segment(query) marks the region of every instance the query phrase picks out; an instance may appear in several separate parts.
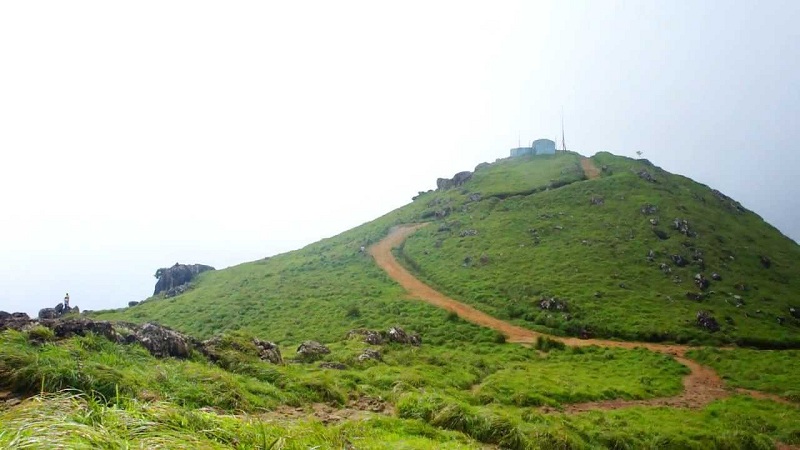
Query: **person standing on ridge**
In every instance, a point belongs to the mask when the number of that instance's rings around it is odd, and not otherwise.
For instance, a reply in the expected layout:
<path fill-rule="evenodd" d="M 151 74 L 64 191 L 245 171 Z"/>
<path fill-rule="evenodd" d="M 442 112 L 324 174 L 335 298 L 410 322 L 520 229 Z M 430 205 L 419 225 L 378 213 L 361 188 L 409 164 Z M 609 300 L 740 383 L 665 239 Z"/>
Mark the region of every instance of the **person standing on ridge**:
<path fill-rule="evenodd" d="M 65 310 L 69 310 L 69 295 L 70 294 L 66 293 L 63 303 L 64 304 L 64 308 Z"/>

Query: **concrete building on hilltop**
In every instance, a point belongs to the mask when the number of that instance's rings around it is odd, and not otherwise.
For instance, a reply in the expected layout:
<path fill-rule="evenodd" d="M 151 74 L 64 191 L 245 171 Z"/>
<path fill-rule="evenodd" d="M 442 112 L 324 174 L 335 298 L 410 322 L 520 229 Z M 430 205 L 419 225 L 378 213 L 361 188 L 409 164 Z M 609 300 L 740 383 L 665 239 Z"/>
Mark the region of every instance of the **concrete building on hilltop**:
<path fill-rule="evenodd" d="M 510 154 L 511 157 L 516 157 L 528 155 L 551 155 L 555 154 L 555 142 L 548 139 L 538 139 L 531 143 L 530 147 L 523 147 L 511 149 Z"/>

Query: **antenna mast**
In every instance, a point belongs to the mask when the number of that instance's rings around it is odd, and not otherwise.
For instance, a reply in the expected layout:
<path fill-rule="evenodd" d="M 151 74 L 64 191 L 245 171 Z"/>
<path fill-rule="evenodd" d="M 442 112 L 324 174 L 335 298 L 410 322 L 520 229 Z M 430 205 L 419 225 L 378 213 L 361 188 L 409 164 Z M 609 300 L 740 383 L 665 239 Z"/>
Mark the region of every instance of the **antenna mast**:
<path fill-rule="evenodd" d="M 562 123 L 562 151 L 566 151 L 565 136 L 564 132 L 564 128 L 563 109 L 562 111 L 562 115 L 561 119 Z"/>

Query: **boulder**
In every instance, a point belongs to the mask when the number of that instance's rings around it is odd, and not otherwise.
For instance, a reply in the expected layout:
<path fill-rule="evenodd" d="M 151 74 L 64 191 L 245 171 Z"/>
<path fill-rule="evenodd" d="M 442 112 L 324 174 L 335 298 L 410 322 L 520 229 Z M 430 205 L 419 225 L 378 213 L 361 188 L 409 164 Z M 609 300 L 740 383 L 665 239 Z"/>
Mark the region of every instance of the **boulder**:
<path fill-rule="evenodd" d="M 463 238 L 464 237 L 472 236 L 476 236 L 478 233 L 478 231 L 474 229 L 467 229 L 469 230 L 464 230 L 459 233 L 459 236 Z"/>
<path fill-rule="evenodd" d="M 690 225 L 688 221 L 684 219 L 678 218 L 673 219 L 673 227 L 682 234 L 691 237 L 693 237 L 697 235 L 690 229 Z"/>
<path fill-rule="evenodd" d="M 763 267 L 766 268 L 770 268 L 771 266 L 771 261 L 769 257 L 762 255 L 760 257 L 760 261 Z"/>
<path fill-rule="evenodd" d="M 278 345 L 272 342 L 260 340 L 254 337 L 253 342 L 258 350 L 260 359 L 263 361 L 267 361 L 273 364 L 282 364 L 283 362 L 281 353 Z"/>
<path fill-rule="evenodd" d="M 61 315 L 60 314 L 55 308 L 42 308 L 38 313 L 38 318 L 41 319 L 54 319 Z M 63 310 L 63 306 L 62 304 L 62 308 Z"/>
<path fill-rule="evenodd" d="M 362 352 L 362 354 L 357 357 L 358 361 L 362 361 L 373 360 L 381 361 L 382 359 L 381 353 L 377 350 L 368 348 Z"/>
<path fill-rule="evenodd" d="M 566 302 L 555 297 L 542 297 L 539 302 L 539 306 L 541 310 L 560 311 L 568 311 L 568 306 Z"/>
<path fill-rule="evenodd" d="M 188 265 L 176 263 L 175 265 L 169 268 L 160 268 L 156 273 L 157 280 L 153 296 L 158 294 L 188 283 L 199 274 L 211 270 L 216 270 L 212 267 L 207 265 L 197 264 Z"/>
<path fill-rule="evenodd" d="M 665 240 L 669 239 L 669 235 L 664 231 L 660 229 L 656 228 L 651 229 L 655 235 L 661 240 Z"/>
<path fill-rule="evenodd" d="M 115 329 L 112 323 L 107 321 L 95 321 L 91 319 L 83 318 L 78 318 L 74 319 L 41 320 L 40 324 L 52 329 L 56 338 L 61 339 L 68 338 L 74 336 L 84 336 L 91 333 L 103 336 L 114 342 L 122 343 L 124 339 Z"/>
<path fill-rule="evenodd" d="M 128 303 L 128 307 L 132 307 L 137 305 L 140 303 L 137 301 L 129 301 Z"/>
<path fill-rule="evenodd" d="M 24 329 L 31 325 L 33 322 L 27 314 L 19 312 L 11 313 L 0 311 L 0 331 L 7 329 L 13 329 L 19 331 Z"/>
<path fill-rule="evenodd" d="M 684 267 L 689 264 L 689 261 L 685 259 L 682 255 L 674 254 L 676 255 L 671 255 L 671 258 L 674 264 L 679 267 Z"/>
<path fill-rule="evenodd" d="M 152 323 L 147 323 L 142 326 L 134 329 L 133 338 L 128 339 L 138 342 L 142 345 L 153 355 L 157 357 L 169 357 L 186 358 L 190 356 L 192 349 L 196 344 L 193 339 L 183 334 L 160 325 Z"/>
<path fill-rule="evenodd" d="M 362 339 L 366 343 L 373 345 L 380 345 L 384 343 L 384 339 L 379 331 L 364 329 L 355 329 L 348 332 L 347 339 L 351 339 L 355 338 Z"/>
<path fill-rule="evenodd" d="M 718 323 L 714 317 L 707 311 L 698 311 L 696 315 L 696 319 L 697 325 L 711 332 L 719 331 L 720 328 Z"/>
<path fill-rule="evenodd" d="M 421 338 L 417 333 L 410 334 L 405 332 L 402 328 L 398 327 L 391 327 L 388 331 L 387 335 L 388 341 L 403 344 L 408 344 L 418 346 L 422 344 Z"/>
<path fill-rule="evenodd" d="M 473 193 L 469 195 L 468 199 L 472 202 L 476 202 L 481 200 L 482 198 L 482 194 L 478 193 Z"/>
<path fill-rule="evenodd" d="M 321 357 L 322 355 L 329 354 L 330 350 L 324 345 L 316 341 L 309 341 L 302 342 L 297 349 L 297 354 L 303 359 L 315 359 Z"/>
<path fill-rule="evenodd" d="M 715 272 L 713 272 L 711 276 L 713 280 L 717 281 L 721 281 L 722 279 L 721 275 L 719 273 Z"/>
<path fill-rule="evenodd" d="M 442 178 L 437 179 L 437 190 L 444 190 L 449 189 L 454 187 L 458 187 L 470 180 L 472 176 L 472 172 L 468 171 L 464 171 L 456 174 L 452 179 Z"/>
<path fill-rule="evenodd" d="M 706 290 L 709 286 L 710 282 L 701 274 L 699 273 L 694 276 L 694 282 L 697 287 L 702 290 Z"/>
<path fill-rule="evenodd" d="M 795 318 L 798 319 L 800 319 L 800 308 L 790 307 L 789 310 L 790 315 Z"/>
<path fill-rule="evenodd" d="M 604 198 L 602 197 L 596 196 L 592 196 L 590 199 L 590 205 L 595 205 L 599 206 L 604 204 Z"/>
<path fill-rule="evenodd" d="M 658 209 L 659 208 L 655 205 L 647 203 L 643 205 L 640 209 L 641 213 L 645 215 L 651 215 L 657 213 Z"/>
<path fill-rule="evenodd" d="M 698 302 L 703 300 L 706 298 L 706 294 L 702 293 L 687 292 L 685 295 L 686 295 L 687 299 L 693 300 Z"/>
<path fill-rule="evenodd" d="M 648 171 L 643 169 L 636 174 L 642 179 L 648 182 L 653 182 L 655 184 L 656 180 Z"/>

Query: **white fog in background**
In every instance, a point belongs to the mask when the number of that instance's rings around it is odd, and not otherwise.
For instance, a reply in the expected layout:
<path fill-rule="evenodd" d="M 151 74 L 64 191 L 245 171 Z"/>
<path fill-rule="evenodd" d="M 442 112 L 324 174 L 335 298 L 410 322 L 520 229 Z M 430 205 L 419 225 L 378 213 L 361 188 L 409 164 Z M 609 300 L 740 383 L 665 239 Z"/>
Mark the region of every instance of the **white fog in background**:
<path fill-rule="evenodd" d="M 73 304 L 85 309 L 119 307 L 152 294 L 155 269 L 178 262 L 208 264 L 220 268 L 297 248 L 373 219 L 408 202 L 414 194 L 435 186 L 435 179 L 505 156 L 521 135 L 523 141 L 560 134 L 563 109 L 568 147 L 588 156 L 602 149 L 633 157 L 637 150 L 657 165 L 722 190 L 796 240 L 800 239 L 800 183 L 796 182 L 800 131 L 800 2 L 587 1 L 583 2 L 380 2 L 190 2 L 2 2 L 0 10 L 0 310 L 34 312 L 57 303 L 69 290 Z"/>

